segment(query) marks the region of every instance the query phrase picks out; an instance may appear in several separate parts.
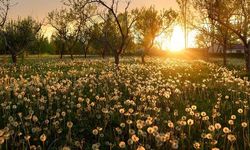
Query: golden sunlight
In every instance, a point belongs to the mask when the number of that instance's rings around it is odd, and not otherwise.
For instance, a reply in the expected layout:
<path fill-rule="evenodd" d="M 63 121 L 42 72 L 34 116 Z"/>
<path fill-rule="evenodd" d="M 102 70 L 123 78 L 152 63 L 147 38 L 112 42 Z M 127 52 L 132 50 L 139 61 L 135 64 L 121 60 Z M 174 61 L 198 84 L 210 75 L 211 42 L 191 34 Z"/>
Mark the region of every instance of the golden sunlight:
<path fill-rule="evenodd" d="M 155 44 L 160 48 L 165 51 L 170 50 L 168 51 L 175 52 L 179 52 L 185 49 L 185 45 L 184 32 L 182 27 L 178 25 L 176 25 L 173 30 L 171 37 L 168 37 L 164 34 L 159 35 L 155 40 Z M 195 47 L 196 45 L 195 39 L 196 35 L 196 31 L 189 31 L 188 36 L 188 47 Z"/>
<path fill-rule="evenodd" d="M 55 29 L 49 25 L 44 26 L 42 28 L 42 32 L 45 38 L 48 38 L 49 42 L 50 41 L 52 36 L 55 31 Z"/>
<path fill-rule="evenodd" d="M 184 49 L 185 48 L 185 44 L 184 33 L 181 27 L 179 26 L 175 26 L 173 30 L 172 36 L 170 42 L 169 47 L 168 47 L 171 52 L 178 52 Z"/>

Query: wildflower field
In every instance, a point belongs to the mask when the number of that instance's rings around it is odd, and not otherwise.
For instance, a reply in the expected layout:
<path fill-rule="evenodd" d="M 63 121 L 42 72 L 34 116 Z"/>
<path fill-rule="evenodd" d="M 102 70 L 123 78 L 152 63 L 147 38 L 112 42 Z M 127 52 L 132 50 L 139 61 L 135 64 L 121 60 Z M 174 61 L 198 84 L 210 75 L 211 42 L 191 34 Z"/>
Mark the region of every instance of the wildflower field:
<path fill-rule="evenodd" d="M 245 150 L 250 149 L 250 133 L 249 128 L 250 112 L 249 108 L 250 96 L 250 83 L 248 78 L 238 78 L 238 71 L 230 71 L 214 64 L 201 61 L 188 61 L 172 59 L 151 59 L 144 66 L 134 58 L 123 58 L 118 70 L 112 61 L 93 59 L 85 60 L 81 59 L 60 61 L 54 60 L 39 61 L 17 66 L 1 65 L 0 67 L 0 149 L 19 149 L 23 150 L 30 149 L 83 149 L 104 150 L 108 149 L 147 150 L 188 149 L 232 149 Z"/>

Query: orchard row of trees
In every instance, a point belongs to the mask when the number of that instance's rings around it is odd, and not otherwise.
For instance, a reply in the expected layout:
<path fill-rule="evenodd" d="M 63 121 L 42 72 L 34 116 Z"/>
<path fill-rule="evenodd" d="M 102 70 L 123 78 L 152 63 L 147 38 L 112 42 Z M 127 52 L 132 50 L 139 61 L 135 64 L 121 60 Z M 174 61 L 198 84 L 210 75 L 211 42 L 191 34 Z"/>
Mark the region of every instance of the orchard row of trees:
<path fill-rule="evenodd" d="M 163 32 L 168 32 L 177 17 L 177 13 L 173 9 L 158 11 L 152 6 L 148 8 L 144 7 L 140 9 L 129 10 L 130 1 L 125 2 L 118 0 L 113 0 L 109 2 L 99 1 L 90 1 L 71 0 L 67 1 L 64 1 L 65 8 L 57 10 L 57 9 L 49 13 L 47 19 L 47 24 L 51 25 L 55 30 L 51 40 L 51 48 L 57 49 L 61 59 L 65 53 L 70 54 L 72 60 L 74 54 L 81 49 L 85 56 L 85 58 L 90 49 L 94 50 L 96 54 L 101 54 L 103 57 L 108 54 L 114 56 L 115 62 L 118 66 L 120 56 L 127 51 L 133 49 L 141 49 L 142 62 L 146 62 L 144 58 L 150 51 L 154 45 L 155 38 Z M 43 24 L 36 21 L 29 17 L 24 19 L 20 19 L 3 24 L 1 31 L 2 36 L 1 41 L 5 44 L 5 49 L 12 57 L 13 62 L 16 63 L 18 54 L 19 55 L 36 44 L 37 51 L 40 51 L 39 43 L 47 42 L 43 35 L 41 35 L 41 28 Z M 10 1 L 4 0 L 9 4 Z M 124 8 L 120 8 L 121 4 Z M 6 8 L 6 16 L 8 10 Z"/>
<path fill-rule="evenodd" d="M 112 54 L 115 60 L 115 64 L 119 64 L 120 55 L 129 49 L 135 49 L 136 45 L 142 49 L 141 55 L 142 57 L 142 61 L 145 62 L 144 56 L 150 51 L 154 44 L 155 38 L 160 34 L 167 31 L 174 22 L 177 17 L 177 12 L 173 11 L 172 9 L 159 11 L 153 7 L 130 10 L 129 12 L 130 1 L 126 1 L 113 0 L 108 2 L 100 0 L 88 0 L 84 1 L 75 0 L 64 1 L 64 5 L 71 9 L 66 9 L 56 10 L 49 13 L 48 20 L 49 22 L 56 30 L 57 37 L 62 41 L 61 58 L 66 48 L 70 52 L 71 58 L 73 53 L 72 49 L 79 41 L 82 45 L 85 56 L 90 46 L 95 49 L 99 50 L 104 57 L 106 53 Z M 123 7 L 118 7 L 122 5 Z"/>
<path fill-rule="evenodd" d="M 226 52 L 231 43 L 242 43 L 245 48 L 246 69 L 250 73 L 250 44 L 249 40 L 250 30 L 250 4 L 249 0 L 177 0 L 179 7 L 179 11 L 175 11 L 171 9 L 158 11 L 154 7 L 144 8 L 130 9 L 131 1 L 115 0 L 63 0 L 65 8 L 53 11 L 48 14 L 47 21 L 55 30 L 51 40 L 52 48 L 56 49 L 62 58 L 65 53 L 70 54 L 72 59 L 76 51 L 82 51 L 86 55 L 90 49 L 95 51 L 95 54 L 101 54 L 103 57 L 108 54 L 113 56 L 118 66 L 120 56 L 127 51 L 133 49 L 141 49 L 142 62 L 145 62 L 145 56 L 151 51 L 154 46 L 155 37 L 163 33 L 171 34 L 171 30 L 176 22 L 181 23 L 184 28 L 185 34 L 185 47 L 187 47 L 188 36 L 188 32 L 195 29 L 200 34 L 197 34 L 197 44 L 201 47 L 207 48 L 210 47 L 214 48 L 214 45 L 218 44 L 223 46 L 224 62 L 226 65 Z M 6 22 L 7 15 L 11 5 L 9 0 L 0 0 L 0 24 L 1 40 L 5 46 L 5 50 L 12 55 L 13 61 L 16 62 L 16 56 L 32 45 L 41 45 L 42 42 L 49 42 L 42 36 L 40 30 L 43 24 L 29 18 Z"/>
<path fill-rule="evenodd" d="M 233 43 L 241 43 L 244 47 L 245 60 L 246 64 L 246 69 L 249 74 L 250 72 L 250 14 L 250 0 L 203 0 L 195 1 L 191 1 L 191 5 L 196 11 L 199 15 L 194 17 L 198 18 L 196 19 L 196 23 L 190 23 L 191 26 L 199 30 L 201 34 L 197 37 L 198 39 L 197 41 L 204 47 L 211 47 L 213 48 L 215 44 L 219 44 L 223 46 L 224 65 L 226 65 L 227 61 L 226 55 L 228 47 Z"/>

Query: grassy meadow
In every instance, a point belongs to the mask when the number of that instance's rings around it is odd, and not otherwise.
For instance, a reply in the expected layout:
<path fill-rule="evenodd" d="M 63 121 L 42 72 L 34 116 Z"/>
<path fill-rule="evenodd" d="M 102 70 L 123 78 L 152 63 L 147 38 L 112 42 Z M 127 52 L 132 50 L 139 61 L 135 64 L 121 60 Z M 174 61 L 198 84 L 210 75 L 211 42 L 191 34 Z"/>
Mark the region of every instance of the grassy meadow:
<path fill-rule="evenodd" d="M 134 150 L 200 149 L 223 150 L 245 150 L 250 149 L 250 132 L 249 128 L 250 114 L 250 80 L 242 75 L 242 69 L 228 69 L 212 62 L 156 58 L 150 58 L 146 64 L 141 64 L 138 58 L 130 57 L 124 57 L 121 62 L 118 70 L 111 59 L 102 60 L 97 58 L 85 59 L 78 58 L 73 60 L 67 59 L 63 60 L 48 58 L 40 60 L 32 59 L 23 64 L 15 65 L 4 64 L 0 66 L 0 149 L 19 149 L 23 150 L 30 149 L 61 149 L 66 150 L 73 149 L 94 150 L 119 149 Z"/>

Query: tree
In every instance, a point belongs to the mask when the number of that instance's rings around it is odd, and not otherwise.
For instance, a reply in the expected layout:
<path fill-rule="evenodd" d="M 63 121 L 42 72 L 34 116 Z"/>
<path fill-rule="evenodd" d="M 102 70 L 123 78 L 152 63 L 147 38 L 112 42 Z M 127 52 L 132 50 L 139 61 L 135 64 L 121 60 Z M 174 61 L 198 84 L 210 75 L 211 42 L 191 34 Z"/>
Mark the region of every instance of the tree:
<path fill-rule="evenodd" d="M 7 19 L 8 11 L 9 13 L 10 4 L 10 0 L 0 0 L 0 31 L 2 29 Z"/>
<path fill-rule="evenodd" d="M 90 33 L 91 42 L 91 46 L 97 53 L 101 54 L 101 55 L 104 59 L 106 55 L 112 54 L 113 51 L 119 48 L 120 36 L 120 35 L 113 18 L 112 17 L 110 13 L 106 14 L 104 15 L 106 16 L 100 16 L 102 19 L 102 21 L 98 23 L 96 22 L 93 23 L 91 32 Z"/>
<path fill-rule="evenodd" d="M 234 33 L 243 44 L 245 48 L 245 54 L 246 70 L 249 74 L 250 72 L 250 42 L 249 38 L 250 32 L 249 28 L 250 26 L 250 15 L 249 17 L 250 11 L 250 2 L 247 0 L 217 0 L 209 1 L 203 0 L 205 4 L 203 9 L 207 9 L 209 13 L 208 13 L 210 18 L 215 21 L 222 26 L 227 29 Z M 232 14 L 232 15 L 229 20 L 229 21 L 223 19 L 223 18 L 220 13 L 221 11 Z M 217 7 L 215 6 L 219 5 L 222 7 Z M 223 5 L 219 4 L 223 3 Z"/>
<path fill-rule="evenodd" d="M 227 50 L 229 46 L 230 42 L 230 41 L 232 38 L 232 32 L 220 24 L 214 21 L 209 15 L 210 10 L 209 9 L 204 9 L 202 8 L 206 7 L 208 8 L 207 3 L 203 3 L 206 1 L 193 1 L 194 7 L 199 13 L 198 14 L 200 15 L 198 20 L 200 21 L 198 22 L 196 22 L 195 28 L 198 29 L 201 34 L 206 35 L 207 38 L 202 40 L 204 40 L 209 41 L 210 38 L 210 42 L 211 43 L 207 46 L 213 48 L 215 47 L 215 41 L 219 47 L 222 46 L 223 63 L 225 67 L 227 64 Z M 230 19 L 233 15 L 232 11 L 229 10 L 225 11 L 226 10 L 220 8 L 223 8 L 225 4 L 226 6 L 226 1 L 221 1 L 215 6 L 218 11 L 219 11 L 221 20 L 223 20 L 225 22 L 229 23 Z M 208 7 L 212 7 L 211 5 Z"/>
<path fill-rule="evenodd" d="M 81 3 L 75 3 L 75 5 L 71 5 L 71 1 L 70 3 L 65 2 L 63 3 L 67 6 L 72 6 L 72 7 L 69 12 L 74 18 L 75 26 L 78 26 L 75 28 L 78 28 L 78 37 L 77 35 L 78 41 L 82 47 L 84 53 L 85 59 L 89 49 L 91 37 L 90 37 L 92 29 L 92 26 L 90 26 L 92 19 L 96 14 L 96 9 L 97 9 L 95 5 L 89 5 L 83 8 L 82 7 Z"/>
<path fill-rule="evenodd" d="M 87 57 L 87 53 L 88 53 L 91 41 L 91 31 L 87 30 L 83 30 L 85 31 L 81 31 L 81 33 L 79 37 L 79 42 L 83 50 L 84 56 L 86 59 Z"/>
<path fill-rule="evenodd" d="M 61 41 L 63 40 L 56 35 L 58 34 L 52 34 L 51 38 L 51 42 L 50 42 L 54 49 L 55 49 L 55 53 L 60 55 L 61 60 L 65 52 L 65 45 L 64 41 Z"/>
<path fill-rule="evenodd" d="M 107 31 L 111 31 L 109 30 L 110 28 L 111 27 L 104 24 L 108 22 L 103 22 L 101 23 L 96 23 L 94 24 L 91 32 L 90 33 L 90 43 L 91 47 L 95 50 L 95 52 L 101 55 L 103 59 L 108 54 L 110 54 L 110 48 L 109 44 L 112 40 L 110 39 L 115 36 L 109 35 Z M 109 33 L 113 34 L 116 32 L 111 32 Z M 108 27 L 109 29 L 106 29 L 106 27 Z M 116 40 L 115 38 L 114 40 Z"/>
<path fill-rule="evenodd" d="M 69 51 L 72 59 L 73 59 L 73 48 L 76 44 L 77 43 L 80 32 L 80 27 L 77 21 L 76 23 L 73 15 L 66 10 L 68 9 L 62 9 L 60 10 L 55 10 L 49 13 L 48 16 L 48 21 L 51 26 L 56 30 L 55 36 L 60 40 L 62 45 L 60 51 L 60 56 L 61 60 L 64 54 L 67 50 Z"/>
<path fill-rule="evenodd" d="M 7 19 L 8 11 L 9 13 L 10 4 L 10 0 L 0 0 L 0 47 L 1 53 L 7 52 L 6 51 L 5 47 L 6 48 L 4 43 L 5 43 L 3 32 L 3 28 Z"/>
<path fill-rule="evenodd" d="M 16 63 L 17 61 L 17 56 L 22 53 L 23 53 L 23 51 L 35 41 L 37 33 L 38 33 L 41 28 L 42 25 L 34 20 L 30 17 L 25 18 L 27 19 L 20 19 L 16 21 L 13 21 L 13 20 L 7 23 L 5 27 L 3 32 L 5 40 L 5 43 L 6 47 L 10 54 L 11 54 L 13 63 Z"/>
<path fill-rule="evenodd" d="M 105 48 L 104 48 L 106 44 L 105 43 L 106 39 L 105 38 L 105 34 L 103 34 L 103 25 L 100 23 L 95 23 L 94 25 L 93 23 L 92 29 L 90 33 L 90 46 L 96 51 L 101 50 L 101 55 L 104 59 L 106 52 L 105 54 L 106 50 Z"/>
<path fill-rule="evenodd" d="M 42 34 L 38 34 L 34 42 L 32 43 L 35 43 L 31 45 L 30 49 L 32 50 L 32 54 L 38 54 L 38 57 L 40 57 L 40 54 L 54 54 L 54 50 L 52 46 L 47 37 L 46 37 Z"/>
<path fill-rule="evenodd" d="M 107 13 L 111 14 L 112 18 L 112 19 L 115 23 L 115 25 L 118 30 L 120 35 L 118 39 L 119 41 L 118 43 L 117 41 L 118 47 L 112 47 L 112 51 L 115 59 L 115 63 L 118 67 L 119 63 L 119 60 L 120 56 L 124 51 L 131 40 L 130 35 L 131 30 L 132 26 L 136 19 L 136 17 L 131 15 L 128 11 L 128 9 L 130 5 L 130 1 L 127 1 L 123 12 L 122 11 L 121 13 L 121 8 L 118 7 L 120 2 L 122 1 L 118 0 L 112 0 L 108 1 L 100 0 L 68 0 L 68 6 L 69 4 L 72 8 L 75 5 L 81 5 L 81 7 L 83 10 L 86 6 L 91 5 L 95 5 L 95 4 L 100 7 L 101 5 L 107 12 Z M 118 8 L 119 10 L 120 12 L 118 12 Z"/>
<path fill-rule="evenodd" d="M 155 38 L 164 32 L 167 31 L 174 21 L 177 16 L 176 12 L 170 9 L 171 10 L 162 10 L 164 11 L 160 12 L 157 10 L 152 6 L 148 8 L 143 7 L 140 10 L 136 9 L 132 12 L 138 15 L 137 19 L 135 23 L 135 31 L 137 35 L 137 39 L 142 46 L 143 47 L 143 51 L 141 56 L 142 60 L 142 63 L 145 63 L 145 58 L 146 54 L 150 51 L 154 44 Z"/>

